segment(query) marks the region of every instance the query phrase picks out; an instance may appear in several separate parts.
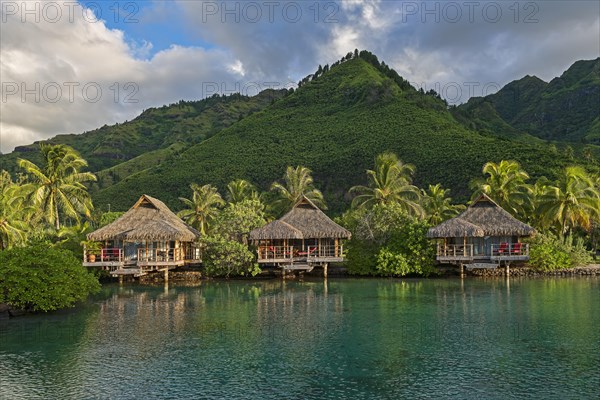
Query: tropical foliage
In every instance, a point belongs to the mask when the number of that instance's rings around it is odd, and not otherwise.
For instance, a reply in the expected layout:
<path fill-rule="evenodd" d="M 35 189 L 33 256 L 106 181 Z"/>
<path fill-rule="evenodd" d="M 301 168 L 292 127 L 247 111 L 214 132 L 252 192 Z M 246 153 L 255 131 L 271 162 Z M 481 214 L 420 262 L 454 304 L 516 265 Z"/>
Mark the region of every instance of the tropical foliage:
<path fill-rule="evenodd" d="M 450 189 L 443 189 L 439 183 L 435 185 L 429 185 L 428 190 L 422 190 L 421 202 L 425 213 L 427 222 L 431 225 L 436 225 L 448 219 L 455 217 L 460 212 L 465 209 L 465 205 L 460 205 L 452 204 L 452 200 L 449 196 Z"/>
<path fill-rule="evenodd" d="M 252 230 L 264 226 L 267 222 L 265 211 L 265 206 L 258 200 L 247 199 L 236 203 L 229 203 L 219 214 L 215 223 L 217 232 L 228 239 L 237 241 L 241 243 L 247 243 L 247 235 Z"/>
<path fill-rule="evenodd" d="M 18 165 L 28 174 L 31 190 L 31 196 L 35 207 L 39 208 L 45 221 L 52 225 L 59 231 L 61 224 L 61 219 L 70 218 L 79 222 L 81 214 L 89 218 L 93 209 L 92 201 L 85 184 L 97 180 L 91 172 L 82 172 L 81 169 L 87 166 L 87 162 L 73 149 L 65 145 L 55 145 L 41 144 L 41 150 L 43 163 L 41 167 L 26 159 L 18 159 Z"/>
<path fill-rule="evenodd" d="M 546 187 L 543 194 L 539 197 L 537 210 L 539 214 L 544 215 L 546 222 L 563 235 L 578 227 L 588 231 L 592 228 L 592 222 L 600 220 L 600 192 L 589 174 L 581 167 L 567 167 L 560 176 L 555 186 Z"/>
<path fill-rule="evenodd" d="M 224 277 L 228 278 L 233 275 L 244 276 L 253 276 L 261 272 L 256 261 L 255 255 L 249 250 L 248 246 L 235 240 L 231 240 L 220 235 L 213 235 L 202 238 L 202 244 L 204 248 L 203 255 L 203 262 L 206 274 L 215 277 Z"/>
<path fill-rule="evenodd" d="M 434 259 L 434 248 L 432 243 L 426 236 L 429 225 L 425 223 L 407 215 L 404 208 L 398 203 L 380 203 L 370 208 L 362 207 L 349 210 L 339 219 L 340 223 L 348 228 L 352 233 L 352 238 L 347 245 L 348 263 L 348 270 L 351 274 L 368 275 L 400 276 L 409 275 L 428 275 L 433 271 Z"/>
<path fill-rule="evenodd" d="M 238 179 L 229 183 L 226 187 L 227 193 L 226 197 L 228 202 L 232 204 L 236 204 L 246 200 L 258 200 L 259 195 L 257 190 L 255 186 L 247 180 L 242 179 Z"/>
<path fill-rule="evenodd" d="M 475 190 L 473 197 L 476 197 L 482 193 L 486 194 L 502 207 L 516 216 L 523 215 L 529 196 L 529 188 L 525 181 L 529 179 L 529 175 L 520 167 L 519 162 L 502 160 L 500 163 L 489 162 L 485 164 L 482 171 L 486 178 L 482 180 L 480 179 L 475 180 L 472 185 Z"/>
<path fill-rule="evenodd" d="M 9 174 L 5 171 L 0 171 L 0 250 L 24 243 L 26 239 L 29 228 L 28 222 L 32 214 L 33 210 L 28 204 L 26 200 L 26 194 L 23 186 L 13 183 Z"/>
<path fill-rule="evenodd" d="M 13 307 L 34 311 L 49 311 L 72 306 L 78 302 L 86 299 L 88 295 L 98 291 L 100 286 L 96 277 L 82 266 L 81 260 L 77 258 L 69 251 L 52 248 L 49 244 L 39 243 L 22 248 L 15 248 L 0 252 L 0 303 L 6 303 Z"/>
<path fill-rule="evenodd" d="M 179 199 L 185 204 L 186 208 L 180 211 L 178 215 L 191 226 L 197 229 L 201 234 L 206 235 L 209 231 L 212 223 L 218 214 L 218 208 L 226 203 L 213 185 L 208 185 L 200 186 L 197 184 L 191 184 L 190 187 L 192 190 L 192 199 L 182 198 Z"/>
<path fill-rule="evenodd" d="M 305 196 L 321 209 L 327 209 L 321 191 L 315 188 L 311 170 L 302 166 L 295 167 L 288 166 L 283 177 L 284 183 L 274 182 L 271 186 L 271 190 L 275 192 L 277 197 L 274 203 L 275 209 L 283 212 L 288 211 Z"/>
<path fill-rule="evenodd" d="M 362 206 L 365 207 L 371 207 L 376 204 L 389 204 L 394 203 L 400 205 L 408 215 L 412 215 L 419 216 L 423 215 L 423 209 L 419 203 L 420 195 L 419 189 L 412 184 L 412 177 L 415 171 L 414 165 L 408 164 L 404 164 L 394 153 L 386 152 L 376 157 L 374 170 L 367 170 L 367 174 L 369 181 L 369 186 L 353 186 L 349 192 L 357 194 L 352 203 L 354 207 Z"/>
<path fill-rule="evenodd" d="M 590 251 L 585 248 L 582 238 L 574 239 L 572 235 L 564 238 L 548 233 L 541 233 L 529 240 L 531 247 L 529 264 L 533 267 L 541 271 L 546 271 L 583 266 L 592 262 L 592 255 Z"/>

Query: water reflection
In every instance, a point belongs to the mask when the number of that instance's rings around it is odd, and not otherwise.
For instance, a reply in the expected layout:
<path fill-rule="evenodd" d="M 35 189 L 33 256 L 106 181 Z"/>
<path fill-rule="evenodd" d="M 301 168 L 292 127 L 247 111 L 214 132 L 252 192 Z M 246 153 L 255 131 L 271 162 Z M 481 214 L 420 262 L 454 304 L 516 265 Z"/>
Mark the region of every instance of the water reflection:
<path fill-rule="evenodd" d="M 500 397 L 520 397 L 533 393 L 538 397 L 591 397 L 599 385 L 600 323 L 600 287 L 598 279 L 507 279 L 477 280 L 351 280 L 224 282 L 205 282 L 191 286 L 108 286 L 84 307 L 50 315 L 26 316 L 0 326 L 0 398 L 138 398 L 193 397 L 200 393 L 207 398 L 374 398 L 454 397 L 474 398 L 496 393 Z"/>

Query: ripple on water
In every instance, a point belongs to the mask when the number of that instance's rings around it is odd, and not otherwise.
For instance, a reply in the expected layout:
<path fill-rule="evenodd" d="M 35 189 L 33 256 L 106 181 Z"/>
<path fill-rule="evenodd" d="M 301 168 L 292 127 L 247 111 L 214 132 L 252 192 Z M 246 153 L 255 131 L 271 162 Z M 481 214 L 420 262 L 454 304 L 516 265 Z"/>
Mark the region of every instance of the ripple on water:
<path fill-rule="evenodd" d="M 30 316 L 12 320 L 0 327 L 0 399 L 157 398 L 357 399 L 378 398 L 595 398 L 600 384 L 600 313 L 593 300 L 600 296 L 598 280 L 568 280 L 549 283 L 541 280 L 506 282 L 451 281 L 330 280 L 326 287 L 322 282 L 263 282 L 211 283 L 192 288 L 110 287 L 109 293 L 70 313 Z"/>

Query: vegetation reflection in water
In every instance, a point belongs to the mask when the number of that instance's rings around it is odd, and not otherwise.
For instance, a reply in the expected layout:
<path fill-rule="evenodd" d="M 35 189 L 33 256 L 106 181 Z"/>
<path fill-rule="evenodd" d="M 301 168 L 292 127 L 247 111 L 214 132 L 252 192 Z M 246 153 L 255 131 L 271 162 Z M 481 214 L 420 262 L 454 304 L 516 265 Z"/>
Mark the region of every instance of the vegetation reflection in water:
<path fill-rule="evenodd" d="M 421 397 L 498 398 L 516 397 L 547 398 L 592 398 L 600 384 L 600 312 L 597 307 L 600 291 L 600 279 L 578 279 L 500 280 L 368 280 L 213 282 L 187 287 L 108 286 L 92 301 L 78 309 L 47 315 L 34 315 L 0 322 L 0 398 L 228 398 L 417 398 Z"/>

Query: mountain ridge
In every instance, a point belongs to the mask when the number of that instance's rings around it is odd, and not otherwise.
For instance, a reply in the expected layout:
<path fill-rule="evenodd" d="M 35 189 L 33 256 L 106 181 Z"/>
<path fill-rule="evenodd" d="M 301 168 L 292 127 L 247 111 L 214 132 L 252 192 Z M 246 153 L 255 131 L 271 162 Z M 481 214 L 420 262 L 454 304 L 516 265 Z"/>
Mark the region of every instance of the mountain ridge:
<path fill-rule="evenodd" d="M 597 123 L 600 106 L 600 57 L 593 60 L 579 60 L 557 77 L 547 83 L 537 77 L 528 75 L 518 80 L 512 81 L 497 92 L 488 96 L 471 98 L 468 102 L 457 107 L 455 113 L 458 119 L 469 120 L 477 127 L 485 127 L 490 120 L 481 119 L 481 115 L 490 115 L 490 108 L 494 109 L 501 120 L 515 131 L 531 135 L 541 139 L 585 144 L 600 145 L 600 130 Z"/>
<path fill-rule="evenodd" d="M 478 175 L 484 162 L 515 158 L 534 177 L 545 175 L 552 179 L 561 168 L 576 161 L 540 138 L 515 127 L 512 120 L 545 92 L 551 83 L 529 75 L 510 83 L 494 95 L 495 103 L 489 97 L 472 99 L 460 106 L 449 106 L 434 92 L 418 91 L 372 53 L 354 51 L 330 66 L 326 65 L 300 81 L 297 90 L 265 91 L 251 98 L 239 95 L 213 97 L 196 102 L 181 102 L 145 111 L 132 121 L 98 129 L 82 135 L 60 136 L 49 141 L 54 143 L 78 137 L 102 136 L 99 144 L 126 133 L 122 141 L 134 140 L 153 126 L 161 129 L 148 132 L 148 137 L 157 139 L 146 150 L 118 159 L 102 153 L 104 148 L 95 142 L 82 150 L 74 146 L 82 155 L 95 154 L 101 161 L 90 160 L 90 168 L 99 176 L 99 182 L 91 187 L 96 203 L 101 206 L 111 203 L 113 209 L 126 209 L 142 192 L 157 196 L 176 209 L 181 207 L 177 197 L 186 196 L 191 182 L 216 184 L 222 191 L 227 182 L 236 178 L 249 179 L 266 191 L 271 182 L 280 178 L 287 165 L 304 165 L 313 169 L 317 184 L 324 192 L 334 212 L 348 206 L 347 188 L 365 182 L 365 170 L 371 168 L 376 154 L 394 150 L 403 161 L 417 165 L 415 182 L 420 185 L 439 182 L 452 189 L 453 195 L 463 201 L 469 195 L 468 182 Z M 577 63 L 574 71 L 567 70 L 551 87 L 560 94 L 577 86 L 595 85 L 594 75 L 587 62 Z M 0 156 L 3 168 L 18 156 L 30 157 L 35 162 L 35 145 L 24 146 L 29 151 Z M 597 163 L 577 160 L 591 169 L 598 168 Z M 123 143 L 115 147 L 122 152 L 128 146 Z M 519 96 L 511 99 L 511 92 L 519 91 Z"/>
<path fill-rule="evenodd" d="M 571 161 L 542 143 L 524 143 L 470 131 L 456 121 L 443 101 L 433 95 L 421 93 L 410 87 L 401 88 L 394 79 L 387 76 L 367 60 L 356 58 L 335 66 L 325 73 L 304 83 L 299 89 L 257 113 L 221 131 L 208 140 L 193 146 L 170 161 L 148 169 L 96 193 L 96 198 L 102 203 L 121 194 L 129 202 L 142 191 L 161 197 L 173 208 L 180 207 L 177 197 L 187 194 L 189 182 L 212 183 L 222 190 L 228 181 L 238 178 L 248 179 L 266 190 L 271 182 L 279 178 L 287 165 L 305 165 L 314 171 L 315 180 L 335 211 L 348 205 L 347 190 L 354 185 L 364 183 L 366 169 L 371 168 L 376 154 L 389 150 L 397 153 L 402 160 L 417 165 L 416 183 L 423 185 L 440 182 L 453 190 L 458 197 L 467 198 L 469 180 L 479 175 L 484 162 L 505 159 L 518 159 L 533 176 L 547 175 L 552 178 Z"/>

